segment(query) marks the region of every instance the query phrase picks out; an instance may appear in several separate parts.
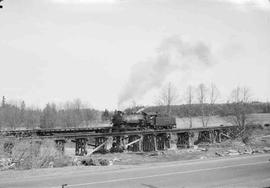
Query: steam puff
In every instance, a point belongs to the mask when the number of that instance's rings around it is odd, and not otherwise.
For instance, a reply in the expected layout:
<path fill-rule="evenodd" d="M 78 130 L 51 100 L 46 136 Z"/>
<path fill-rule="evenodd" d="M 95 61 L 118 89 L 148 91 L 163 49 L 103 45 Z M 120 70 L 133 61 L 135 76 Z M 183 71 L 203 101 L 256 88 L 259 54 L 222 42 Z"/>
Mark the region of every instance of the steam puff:
<path fill-rule="evenodd" d="M 157 57 L 150 60 L 138 63 L 133 66 L 130 76 L 126 85 L 121 93 L 119 97 L 118 104 L 119 105 L 131 99 L 141 97 L 147 93 L 150 90 L 154 88 L 159 88 L 168 75 L 175 71 L 180 70 L 184 71 L 190 69 L 194 66 L 201 66 L 208 67 L 212 65 L 212 56 L 210 48 L 202 42 L 198 42 L 194 43 L 184 41 L 180 38 L 175 36 L 166 39 L 163 41 L 158 49 Z"/>

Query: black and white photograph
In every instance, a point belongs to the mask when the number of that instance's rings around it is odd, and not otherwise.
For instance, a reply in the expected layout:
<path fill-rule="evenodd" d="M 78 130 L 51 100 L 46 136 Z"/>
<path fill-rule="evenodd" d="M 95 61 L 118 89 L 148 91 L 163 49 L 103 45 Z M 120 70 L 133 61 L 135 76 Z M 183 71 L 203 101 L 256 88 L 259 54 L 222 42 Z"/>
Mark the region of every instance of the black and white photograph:
<path fill-rule="evenodd" d="M 270 0 L 0 0 L 0 188 L 247 188 L 270 188 Z"/>

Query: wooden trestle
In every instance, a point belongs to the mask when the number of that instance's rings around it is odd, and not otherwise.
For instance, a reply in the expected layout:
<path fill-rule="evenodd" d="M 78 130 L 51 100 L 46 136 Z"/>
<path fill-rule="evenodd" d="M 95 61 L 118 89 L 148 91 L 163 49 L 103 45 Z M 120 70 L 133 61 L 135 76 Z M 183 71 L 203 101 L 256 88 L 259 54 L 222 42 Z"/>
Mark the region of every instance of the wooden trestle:
<path fill-rule="evenodd" d="M 198 129 L 180 130 L 182 129 L 176 130 L 148 131 L 132 131 L 115 133 L 108 133 L 85 135 L 63 135 L 67 139 L 75 137 L 75 155 L 87 155 L 87 144 L 94 147 L 90 153 L 99 152 L 103 153 L 112 152 L 120 152 L 124 151 L 141 152 L 159 151 L 163 150 L 181 148 L 187 148 L 192 147 L 197 144 L 201 142 L 208 142 L 212 143 L 221 142 L 225 139 L 229 138 L 231 130 L 236 127 L 215 127 L 217 128 Z M 64 146 L 62 146 L 66 143 L 62 140 L 56 140 L 57 145 L 60 150 L 64 152 Z M 94 138 L 94 143 L 91 144 L 91 139 L 92 143 Z"/>
<path fill-rule="evenodd" d="M 35 132 L 31 137 L 31 139 L 35 138 L 42 139 L 55 139 L 56 147 L 59 151 L 64 152 L 65 144 L 67 140 L 72 140 L 75 144 L 75 155 L 84 155 L 93 153 L 94 152 L 120 152 L 124 151 L 141 152 L 157 151 L 169 149 L 174 149 L 183 147 L 186 148 L 191 147 L 201 142 L 209 142 L 213 143 L 217 142 L 221 142 L 225 139 L 230 138 L 231 134 L 237 127 L 235 126 L 220 126 L 218 127 L 197 128 L 185 129 L 179 129 L 151 130 L 137 131 L 115 132 L 111 132 L 107 131 L 103 132 L 90 130 L 90 132 L 85 131 L 78 131 L 76 130 L 72 132 L 62 132 L 58 129 L 54 134 L 53 130 L 50 130 L 50 134 L 38 134 Z M 92 150 L 89 150 L 91 153 L 87 152 L 87 146 L 93 146 Z"/>

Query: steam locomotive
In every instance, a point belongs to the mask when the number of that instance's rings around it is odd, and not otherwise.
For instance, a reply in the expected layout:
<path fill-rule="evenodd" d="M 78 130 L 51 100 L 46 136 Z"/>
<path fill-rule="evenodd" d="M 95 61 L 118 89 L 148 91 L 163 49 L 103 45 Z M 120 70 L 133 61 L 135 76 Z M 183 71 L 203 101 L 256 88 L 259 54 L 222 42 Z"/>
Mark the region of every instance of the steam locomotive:
<path fill-rule="evenodd" d="M 164 115 L 157 113 L 153 113 L 139 112 L 135 113 L 127 114 L 121 111 L 115 111 L 114 116 L 113 114 L 112 121 L 113 131 L 117 131 L 138 130 L 146 130 L 150 129 L 154 130 L 167 129 L 171 129 L 176 128 L 176 118 L 168 115 Z"/>

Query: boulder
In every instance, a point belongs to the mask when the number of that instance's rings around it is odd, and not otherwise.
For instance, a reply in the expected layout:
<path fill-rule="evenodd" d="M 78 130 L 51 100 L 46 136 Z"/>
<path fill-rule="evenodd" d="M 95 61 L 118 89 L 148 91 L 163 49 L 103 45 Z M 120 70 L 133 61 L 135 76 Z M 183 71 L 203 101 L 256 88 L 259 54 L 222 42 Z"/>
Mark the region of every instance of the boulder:
<path fill-rule="evenodd" d="M 227 151 L 230 153 L 237 153 L 238 151 L 230 149 L 230 150 Z"/>
<path fill-rule="evenodd" d="M 203 151 L 207 151 L 207 148 L 198 148 L 197 150 Z"/>
<path fill-rule="evenodd" d="M 87 166 L 108 166 L 113 164 L 113 161 L 111 160 L 105 159 L 99 158 L 101 159 L 95 159 L 87 157 L 88 158 L 84 158 L 81 160 L 81 164 Z"/>
<path fill-rule="evenodd" d="M 103 166 L 107 166 L 112 165 L 112 161 L 110 161 L 106 159 L 100 159 L 98 160 L 100 165 Z"/>
<path fill-rule="evenodd" d="M 238 152 L 232 152 L 234 153 L 230 153 L 227 155 L 232 156 L 240 155 L 240 153 Z"/>
<path fill-rule="evenodd" d="M 270 147 L 264 147 L 263 150 L 265 152 L 270 152 Z"/>
<path fill-rule="evenodd" d="M 228 155 L 231 156 L 240 155 L 240 153 L 238 151 L 230 149 L 229 151 L 228 149 Z"/>
<path fill-rule="evenodd" d="M 216 152 L 215 153 L 216 155 L 222 157 L 224 156 L 222 153 Z"/>
<path fill-rule="evenodd" d="M 81 157 L 76 156 L 73 158 L 72 165 L 76 166 L 80 166 L 81 164 Z"/>

